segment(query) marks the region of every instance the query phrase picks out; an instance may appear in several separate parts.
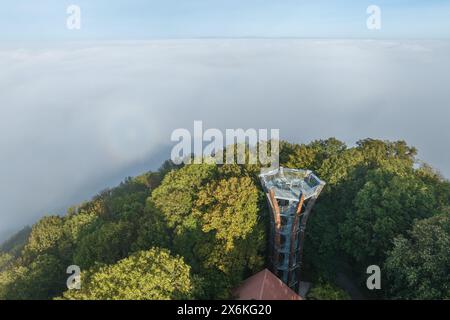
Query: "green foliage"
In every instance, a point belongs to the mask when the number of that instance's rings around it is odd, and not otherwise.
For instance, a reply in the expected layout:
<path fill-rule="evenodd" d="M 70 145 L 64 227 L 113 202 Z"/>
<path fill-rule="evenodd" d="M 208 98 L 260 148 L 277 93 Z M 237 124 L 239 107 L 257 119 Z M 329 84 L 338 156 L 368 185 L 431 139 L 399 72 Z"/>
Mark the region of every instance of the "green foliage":
<path fill-rule="evenodd" d="M 433 215 L 436 202 L 432 191 L 421 181 L 412 177 L 401 177 L 378 170 L 370 172 L 367 178 L 367 182 L 355 197 L 353 210 L 347 212 L 344 222 L 339 225 L 342 238 L 342 247 L 349 255 L 357 261 L 365 264 L 378 263 L 384 259 L 386 253 L 392 246 L 392 239 L 397 235 L 406 232 L 411 226 L 414 220 L 429 217 Z"/>
<path fill-rule="evenodd" d="M 65 219 L 63 227 L 64 234 L 73 242 L 78 242 L 80 234 L 83 230 L 91 225 L 97 219 L 97 215 L 93 212 L 85 212 L 83 211 L 77 214 L 69 216 Z"/>
<path fill-rule="evenodd" d="M 149 194 L 146 178 L 140 177 L 136 179 L 128 178 L 123 182 L 122 182 L 119 187 L 109 190 L 104 191 L 102 194 L 102 198 L 106 209 L 107 219 L 127 218 L 128 214 L 132 216 L 139 212 L 142 212 L 145 205 L 145 201 Z"/>
<path fill-rule="evenodd" d="M 293 145 L 289 144 L 287 145 L 281 145 L 282 148 L 280 152 L 280 161 L 283 166 L 290 168 L 309 168 L 314 169 L 315 161 L 318 151 L 314 148 L 308 145 Z"/>
<path fill-rule="evenodd" d="M 208 184 L 205 189 L 200 192 L 194 208 L 193 216 L 201 223 L 201 230 L 204 234 L 203 241 L 197 242 L 197 256 L 206 272 L 219 270 L 221 274 L 227 275 L 223 290 L 228 290 L 244 279 L 247 270 L 255 271 L 262 267 L 264 259 L 259 253 L 264 249 L 265 242 L 263 225 L 258 224 L 258 207 L 259 195 L 258 190 L 251 179 L 246 177 L 240 179 L 234 177 L 227 180 L 222 180 Z"/>
<path fill-rule="evenodd" d="M 437 207 L 440 210 L 446 210 L 450 202 L 450 182 L 444 178 L 441 174 L 427 164 L 423 164 L 417 171 L 417 177 L 423 181 L 428 187 L 432 189 L 437 202 Z"/>
<path fill-rule="evenodd" d="M 224 244 L 224 250 L 227 251 L 234 249 L 234 240 L 245 238 L 253 229 L 257 223 L 258 203 L 258 191 L 251 178 L 243 178 L 241 179 L 233 177 L 228 180 L 222 180 L 208 184 L 206 188 L 200 191 L 195 205 L 196 209 L 194 213 L 202 222 L 202 231 L 207 233 L 211 231 L 215 231 L 215 238 Z"/>
<path fill-rule="evenodd" d="M 131 240 L 133 236 L 133 226 L 130 222 L 123 221 L 117 222 L 108 222 L 97 226 L 94 231 L 82 238 L 74 253 L 74 263 L 84 269 L 92 266 L 98 263 L 102 263 L 111 264 L 127 256 L 131 246 Z"/>
<path fill-rule="evenodd" d="M 281 143 L 280 158 L 280 163 L 289 168 L 305 168 L 316 171 L 318 170 L 325 159 L 338 155 L 346 149 L 346 145 L 342 142 L 334 138 L 330 138 L 326 140 L 316 140 L 307 145 L 304 144 L 300 145 L 285 143 Z"/>
<path fill-rule="evenodd" d="M 27 271 L 28 270 L 25 266 L 17 265 L 19 266 L 8 268 L 0 272 L 0 300 L 15 299 L 19 299 L 18 294 L 24 295 L 27 293 L 22 291 L 27 288 L 21 287 L 19 282 Z"/>
<path fill-rule="evenodd" d="M 83 268 L 110 263 L 114 263 L 136 251 L 149 248 L 157 244 L 163 245 L 163 239 L 167 239 L 167 233 L 160 213 L 153 207 L 146 203 L 146 199 L 150 193 L 150 189 L 157 187 L 160 180 L 160 173 L 148 173 L 135 178 L 128 178 L 116 188 L 104 191 L 98 195 L 91 201 L 70 209 L 65 217 L 52 216 L 44 218 L 34 225 L 29 236 L 22 254 L 17 260 L 5 254 L 1 254 L 0 285 L 0 298 L 9 299 L 46 299 L 51 298 L 62 293 L 68 275 L 64 272 L 69 265 L 78 264 Z M 11 247 L 11 240 L 3 247 Z"/>
<path fill-rule="evenodd" d="M 68 299 L 119 299 L 230 298 L 231 289 L 244 279 L 265 267 L 268 220 L 266 202 L 258 178 L 260 165 L 216 165 L 210 164 L 178 166 L 167 160 L 157 172 L 149 172 L 134 178 L 128 178 L 117 187 L 102 191 L 90 201 L 69 209 L 65 217 L 53 216 L 43 218 L 29 230 L 25 229 L 0 247 L 0 299 L 50 299 L 59 296 Z M 345 273 L 357 283 L 366 278 L 366 268 L 370 263 L 383 266 L 384 298 L 433 299 L 449 298 L 449 229 L 450 183 L 425 163 L 416 169 L 416 149 L 401 141 L 392 142 L 370 139 L 360 140 L 353 148 L 334 138 L 300 145 L 282 142 L 280 150 L 281 166 L 314 170 L 327 183 L 309 221 L 304 244 L 304 270 L 316 284 L 308 297 L 314 299 L 348 299 L 347 295 L 331 284 L 337 272 Z M 73 263 L 81 266 L 83 273 L 83 286 L 81 291 L 64 291 L 67 277 L 66 268 Z"/>
<path fill-rule="evenodd" d="M 29 260 L 39 256 L 41 254 L 46 253 L 50 253 L 55 254 L 57 250 L 57 244 L 63 235 L 63 226 L 64 222 L 62 217 L 56 216 L 49 216 L 43 218 L 37 223 L 33 227 L 27 244 L 24 249 L 24 257 Z"/>
<path fill-rule="evenodd" d="M 245 173 L 246 169 L 235 166 L 227 166 L 219 167 L 205 164 L 187 166 L 177 171 L 173 171 L 167 175 L 160 187 L 153 192 L 152 199 L 164 215 L 169 227 L 173 230 L 172 239 L 172 251 L 183 256 L 197 274 L 203 279 L 205 297 L 229 297 L 230 289 L 245 277 L 248 270 L 257 271 L 263 264 L 264 258 L 261 253 L 265 246 L 264 227 L 258 220 L 259 213 L 260 195 L 253 179 Z"/>
<path fill-rule="evenodd" d="M 46 299 L 50 296 L 54 296 L 60 294 L 63 290 L 65 286 L 65 268 L 62 266 L 57 258 L 49 254 L 41 254 L 27 267 L 20 266 L 0 273 L 0 298 L 10 300 L 37 300 Z"/>
<path fill-rule="evenodd" d="M 343 182 L 353 178 L 355 178 L 351 176 L 355 173 L 355 169 L 359 168 L 364 162 L 364 154 L 358 149 L 353 148 L 341 152 L 337 154 L 333 154 L 329 157 L 323 160 L 320 166 L 317 170 L 317 174 L 323 179 L 327 182 L 328 186 L 335 186 Z"/>
<path fill-rule="evenodd" d="M 346 149 L 336 148 L 325 157 L 316 172 L 327 184 L 315 208 L 309 223 L 305 245 L 305 264 L 308 270 L 313 270 L 314 275 L 333 280 L 341 265 L 353 266 L 351 271 L 356 277 L 355 282 L 362 283 L 366 277 L 365 270 L 371 264 L 384 265 L 387 254 L 393 247 L 394 238 L 408 233 L 415 221 L 434 216 L 450 203 L 450 184 L 427 165 L 414 169 L 416 150 L 402 141 L 394 142 L 367 139 L 358 142 L 356 147 Z M 322 145 L 315 143 L 314 156 L 325 153 L 316 147 Z M 389 298 L 391 293 L 383 291 L 384 296 Z M 313 147 L 308 145 L 309 150 Z"/>
<path fill-rule="evenodd" d="M 14 258 L 11 254 L 5 253 L 0 253 L 0 272 L 1 272 L 9 268 L 10 267 L 12 262 L 13 262 Z"/>
<path fill-rule="evenodd" d="M 161 211 L 156 208 L 150 198 L 149 198 L 142 214 L 136 218 L 135 222 L 136 238 L 131 247 L 132 251 L 146 250 L 152 247 L 158 246 L 161 247 L 169 247 L 170 239 L 166 221 L 164 216 Z"/>
<path fill-rule="evenodd" d="M 204 185 L 214 177 L 217 172 L 217 167 L 213 165 L 189 165 L 177 171 L 172 171 L 168 173 L 159 187 L 153 191 L 152 198 L 157 208 L 163 212 L 167 220 L 169 227 L 174 227 L 178 224 L 182 223 L 184 218 L 189 215 L 194 204 L 196 195 L 200 187 Z"/>
<path fill-rule="evenodd" d="M 103 267 L 86 272 L 81 274 L 82 286 L 81 290 L 74 290 L 66 291 L 63 296 L 64 299 L 79 300 L 156 300 L 179 299 L 191 299 L 195 281 L 190 274 L 190 267 L 184 263 L 183 259 L 177 256 L 173 257 L 168 250 L 164 250 L 156 248 L 153 248 L 147 251 L 140 251 L 124 259 L 113 265 Z"/>
<path fill-rule="evenodd" d="M 405 166 L 412 166 L 417 152 L 416 148 L 408 146 L 405 141 L 398 141 L 392 142 L 373 139 L 366 139 L 357 141 L 358 149 L 362 151 L 366 159 L 370 165 L 377 166 L 385 166 L 392 161 L 398 165 L 403 162 Z"/>
<path fill-rule="evenodd" d="M 177 165 L 172 162 L 170 159 L 165 161 L 164 162 L 158 170 L 158 173 L 152 173 L 151 175 L 154 177 L 159 177 L 159 183 L 156 184 L 152 189 L 157 188 L 163 178 L 170 172 L 174 170 L 177 170 L 183 167 L 183 165 Z"/>
<path fill-rule="evenodd" d="M 18 256 L 27 242 L 28 238 L 29 237 L 31 232 L 31 228 L 27 226 L 20 231 L 15 234 L 2 244 L 0 246 L 0 252 L 3 252 L 8 253 L 14 256 Z"/>
<path fill-rule="evenodd" d="M 449 271 L 450 261 L 450 213 L 448 210 L 445 214 L 422 220 L 415 223 L 410 233 L 406 237 L 402 236 L 395 237 L 394 247 L 389 253 L 385 268 L 387 273 L 387 281 L 390 296 L 399 299 L 450 299 L 450 275 Z"/>
<path fill-rule="evenodd" d="M 348 293 L 341 289 L 327 282 L 321 281 L 318 284 L 313 286 L 307 295 L 307 299 L 312 300 L 349 300 L 351 299 Z"/>

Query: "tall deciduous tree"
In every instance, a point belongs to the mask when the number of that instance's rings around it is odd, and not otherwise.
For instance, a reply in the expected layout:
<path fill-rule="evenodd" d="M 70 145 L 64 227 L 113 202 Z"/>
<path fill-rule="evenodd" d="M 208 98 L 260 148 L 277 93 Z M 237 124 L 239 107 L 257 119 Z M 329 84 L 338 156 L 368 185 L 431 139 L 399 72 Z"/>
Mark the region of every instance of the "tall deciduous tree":
<path fill-rule="evenodd" d="M 55 254 L 57 250 L 57 244 L 63 235 L 63 226 L 64 222 L 62 218 L 58 216 L 50 216 L 42 218 L 38 223 L 36 223 L 33 227 L 27 244 L 24 249 L 24 256 L 28 259 L 32 259 L 40 254 L 48 252 Z"/>
<path fill-rule="evenodd" d="M 64 299 L 81 300 L 153 300 L 186 299 L 192 298 L 195 290 L 194 285 L 195 281 L 190 274 L 190 267 L 178 256 L 172 256 L 168 250 L 153 248 L 147 251 L 140 251 L 112 265 L 103 267 L 82 273 L 81 278 L 81 290 L 74 290 L 66 291 L 63 296 Z"/>
<path fill-rule="evenodd" d="M 387 279 L 386 284 L 389 289 L 388 293 L 390 297 L 400 299 L 450 299 L 450 212 L 448 211 L 444 214 L 416 222 L 411 232 L 406 236 L 400 236 L 395 239 L 394 243 L 394 247 L 390 252 L 385 267 L 387 274 Z"/>
<path fill-rule="evenodd" d="M 404 234 L 411 227 L 414 220 L 429 217 L 434 214 L 436 202 L 432 190 L 421 181 L 413 177 L 403 177 L 387 173 L 381 170 L 375 170 L 368 175 L 367 181 L 354 200 L 354 209 L 346 213 L 345 220 L 339 225 L 342 238 L 342 246 L 345 251 L 358 262 L 368 264 L 380 264 L 384 261 L 387 252 L 392 246 L 392 240 L 399 234 Z"/>

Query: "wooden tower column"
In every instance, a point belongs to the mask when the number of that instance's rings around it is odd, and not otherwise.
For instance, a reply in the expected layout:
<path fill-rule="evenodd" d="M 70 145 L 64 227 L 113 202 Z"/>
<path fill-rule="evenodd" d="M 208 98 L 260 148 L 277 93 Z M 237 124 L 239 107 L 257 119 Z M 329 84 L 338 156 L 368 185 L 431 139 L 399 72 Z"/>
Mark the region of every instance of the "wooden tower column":
<path fill-rule="evenodd" d="M 274 222 L 274 247 L 276 248 L 280 248 L 280 244 L 281 218 L 281 213 L 276 197 L 275 199 L 275 194 L 273 190 L 269 190 L 268 195 L 272 209 Z M 275 248 L 275 250 L 273 250 L 273 259 L 275 265 L 278 261 L 278 252 Z M 274 272 L 277 276 L 277 268 L 274 268 Z"/>

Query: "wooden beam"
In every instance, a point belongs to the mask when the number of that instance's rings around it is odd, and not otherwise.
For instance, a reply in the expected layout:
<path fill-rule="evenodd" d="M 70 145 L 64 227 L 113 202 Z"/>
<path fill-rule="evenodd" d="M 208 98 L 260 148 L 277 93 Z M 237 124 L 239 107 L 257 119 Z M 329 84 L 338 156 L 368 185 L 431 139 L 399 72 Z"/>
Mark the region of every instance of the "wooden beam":
<path fill-rule="evenodd" d="M 275 199 L 275 194 L 273 190 L 269 190 L 269 191 L 268 195 L 272 206 L 272 210 L 274 218 L 274 244 L 275 248 L 279 248 L 280 246 L 281 238 L 280 240 L 281 220 L 281 213 L 276 197 Z M 274 253 L 273 260 L 274 258 L 274 263 L 278 262 L 278 251 L 274 249 Z"/>
<path fill-rule="evenodd" d="M 303 193 L 302 193 L 300 197 L 299 204 L 298 202 L 296 213 L 298 215 L 302 214 L 301 213 L 302 208 L 304 203 L 305 197 Z"/>

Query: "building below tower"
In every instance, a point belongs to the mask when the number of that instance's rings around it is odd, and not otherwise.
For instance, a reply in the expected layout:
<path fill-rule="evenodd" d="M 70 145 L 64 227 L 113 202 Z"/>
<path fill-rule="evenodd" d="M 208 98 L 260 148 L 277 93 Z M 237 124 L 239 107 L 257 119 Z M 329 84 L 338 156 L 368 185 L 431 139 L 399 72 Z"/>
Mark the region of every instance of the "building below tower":
<path fill-rule="evenodd" d="M 239 300 L 302 300 L 302 297 L 295 292 L 268 270 L 264 268 L 264 270 L 254 275 L 247 279 L 237 288 L 233 292 L 234 297 Z"/>

